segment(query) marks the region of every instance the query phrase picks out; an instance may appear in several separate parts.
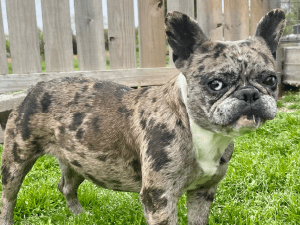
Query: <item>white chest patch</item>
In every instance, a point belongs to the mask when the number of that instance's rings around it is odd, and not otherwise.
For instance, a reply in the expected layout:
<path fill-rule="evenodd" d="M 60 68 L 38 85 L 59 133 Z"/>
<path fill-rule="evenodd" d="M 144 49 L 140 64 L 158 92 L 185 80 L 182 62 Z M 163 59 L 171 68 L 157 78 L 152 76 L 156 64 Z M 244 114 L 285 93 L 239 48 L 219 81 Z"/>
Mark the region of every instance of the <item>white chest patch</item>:
<path fill-rule="evenodd" d="M 187 189 L 192 189 L 196 185 L 202 184 L 209 180 L 213 176 L 217 173 L 217 170 L 219 165 L 220 159 L 224 153 L 225 150 L 233 138 L 225 136 L 221 134 L 217 134 L 210 131 L 204 129 L 195 123 L 189 112 L 187 105 L 187 84 L 186 79 L 183 74 L 180 74 L 178 78 L 178 84 L 180 88 L 183 100 L 188 112 L 192 137 L 194 145 L 195 155 L 197 159 L 198 164 L 201 168 L 201 173 L 195 182 Z"/>

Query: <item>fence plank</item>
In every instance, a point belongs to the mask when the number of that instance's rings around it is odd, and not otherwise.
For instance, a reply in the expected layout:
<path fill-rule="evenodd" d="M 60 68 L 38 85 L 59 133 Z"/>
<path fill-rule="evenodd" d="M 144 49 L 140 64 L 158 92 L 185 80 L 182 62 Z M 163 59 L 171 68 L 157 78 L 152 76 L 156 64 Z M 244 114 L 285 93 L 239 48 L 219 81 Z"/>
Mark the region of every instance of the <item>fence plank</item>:
<path fill-rule="evenodd" d="M 223 40 L 223 36 L 222 15 L 222 0 L 209 0 L 211 1 L 203 0 L 197 0 L 197 20 L 200 26 L 204 32 L 207 36 L 214 40 Z"/>
<path fill-rule="evenodd" d="M 105 70 L 106 68 L 105 45 L 104 36 L 102 8 L 102 0 L 88 0 L 90 1 L 82 0 L 75 0 L 75 12 L 76 32 L 76 36 L 78 53 L 79 69 L 82 70 Z"/>
<path fill-rule="evenodd" d="M 55 78 L 64 77 L 94 77 L 99 79 L 112 81 L 129 86 L 140 86 L 161 85 L 166 83 L 172 78 L 180 73 L 176 68 L 171 68 L 164 67 L 160 68 L 150 68 L 128 69 L 96 71 L 83 71 L 47 73 L 29 74 L 24 75 L 14 74 L 0 75 L 0 93 L 5 93 L 13 91 L 22 90 L 26 89 L 32 85 L 40 81 L 47 81 Z"/>
<path fill-rule="evenodd" d="M 267 13 L 271 10 L 271 7 L 275 7 L 279 5 L 278 4 L 277 0 L 276 1 L 271 3 L 271 0 L 251 0 L 251 35 L 253 36 L 255 33 L 257 25 L 261 18 Z"/>
<path fill-rule="evenodd" d="M 43 28 L 44 33 L 45 53 L 46 68 L 48 72 L 65 71 L 74 71 L 73 60 L 72 37 L 70 14 L 69 0 L 42 0 Z"/>
<path fill-rule="evenodd" d="M 7 17 L 9 30 L 10 51 L 12 60 L 13 73 L 41 72 L 40 55 L 38 34 L 36 17 L 35 4 L 35 0 L 6 0 Z"/>
<path fill-rule="evenodd" d="M 224 3 L 224 15 L 225 19 L 224 34 L 224 39 L 227 41 L 234 41 L 249 38 L 249 7 L 248 0 L 225 0 Z"/>
<path fill-rule="evenodd" d="M 138 4 L 139 12 L 139 26 L 140 62 L 141 67 L 145 68 L 150 67 L 161 67 L 166 66 L 166 44 L 165 39 L 164 16 L 164 4 L 163 0 L 139 0 Z"/>
<path fill-rule="evenodd" d="M 1 3 L 0 5 L 0 74 L 7 74 L 8 72 L 8 68 L 6 52 L 5 37 L 3 25 L 2 12 Z M 1 128 L 0 131 L 1 133 Z"/>
<path fill-rule="evenodd" d="M 167 10 L 170 11 L 177 11 L 186 14 L 191 17 L 194 18 L 194 0 L 188 0 L 184 1 L 180 0 L 167 0 Z M 173 60 L 172 50 L 169 45 L 169 62 L 171 67 L 175 67 Z"/>
<path fill-rule="evenodd" d="M 109 45 L 110 61 L 110 65 L 111 69 L 132 68 L 136 68 L 136 46 L 135 39 L 134 16 L 134 11 L 133 0 L 107 0 L 108 16 L 108 33 Z"/>

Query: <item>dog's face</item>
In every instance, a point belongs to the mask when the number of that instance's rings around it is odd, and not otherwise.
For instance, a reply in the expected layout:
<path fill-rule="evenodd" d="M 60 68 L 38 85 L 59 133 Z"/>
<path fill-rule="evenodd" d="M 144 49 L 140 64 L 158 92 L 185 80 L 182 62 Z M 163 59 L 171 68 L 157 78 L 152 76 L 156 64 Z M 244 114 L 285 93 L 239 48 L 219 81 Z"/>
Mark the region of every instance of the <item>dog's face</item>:
<path fill-rule="evenodd" d="M 169 13 L 166 18 L 166 31 L 169 43 L 173 50 L 173 59 L 177 68 L 182 72 L 186 79 L 187 83 L 187 106 L 189 113 L 192 118 L 199 126 L 217 133 L 221 133 L 231 136 L 236 136 L 255 129 L 259 127 L 265 120 L 269 120 L 275 118 L 277 105 L 276 101 L 278 93 L 278 79 L 275 69 L 275 63 L 276 51 L 279 39 L 283 31 L 285 23 L 285 15 L 283 11 L 276 9 L 267 14 L 259 23 L 254 37 L 243 41 L 227 42 L 213 41 L 207 38 L 198 25 L 194 20 L 183 14 L 176 12 Z"/>

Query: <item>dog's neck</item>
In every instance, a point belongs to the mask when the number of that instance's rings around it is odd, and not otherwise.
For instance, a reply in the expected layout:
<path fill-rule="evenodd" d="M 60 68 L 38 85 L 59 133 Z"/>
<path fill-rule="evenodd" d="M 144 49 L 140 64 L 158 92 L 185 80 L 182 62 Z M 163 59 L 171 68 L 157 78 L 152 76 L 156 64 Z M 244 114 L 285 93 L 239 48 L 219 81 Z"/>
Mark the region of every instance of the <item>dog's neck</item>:
<path fill-rule="evenodd" d="M 182 100 L 186 108 L 188 114 L 191 132 L 197 159 L 203 170 L 206 175 L 210 176 L 214 174 L 217 168 L 216 166 L 219 164 L 219 161 L 228 145 L 232 140 L 232 138 L 221 134 L 214 133 L 201 127 L 196 123 L 192 117 L 188 107 L 188 95 L 187 82 L 185 77 L 181 72 L 177 79 L 177 81 L 181 94 Z"/>

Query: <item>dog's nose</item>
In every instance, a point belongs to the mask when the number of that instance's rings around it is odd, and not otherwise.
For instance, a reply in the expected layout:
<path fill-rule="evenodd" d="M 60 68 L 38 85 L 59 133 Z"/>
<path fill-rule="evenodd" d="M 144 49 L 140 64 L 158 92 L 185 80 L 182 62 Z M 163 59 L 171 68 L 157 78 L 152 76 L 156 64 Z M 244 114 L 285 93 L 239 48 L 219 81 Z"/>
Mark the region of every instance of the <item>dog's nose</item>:
<path fill-rule="evenodd" d="M 252 88 L 246 88 L 248 89 L 243 89 L 236 92 L 235 97 L 248 103 L 251 104 L 258 100 L 260 98 L 259 93 L 256 89 Z"/>

